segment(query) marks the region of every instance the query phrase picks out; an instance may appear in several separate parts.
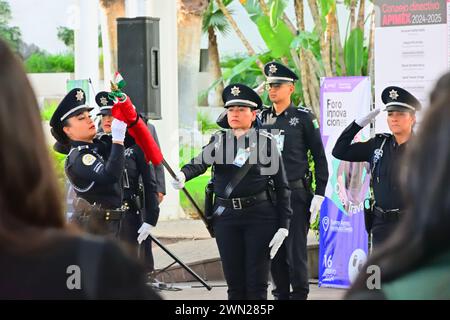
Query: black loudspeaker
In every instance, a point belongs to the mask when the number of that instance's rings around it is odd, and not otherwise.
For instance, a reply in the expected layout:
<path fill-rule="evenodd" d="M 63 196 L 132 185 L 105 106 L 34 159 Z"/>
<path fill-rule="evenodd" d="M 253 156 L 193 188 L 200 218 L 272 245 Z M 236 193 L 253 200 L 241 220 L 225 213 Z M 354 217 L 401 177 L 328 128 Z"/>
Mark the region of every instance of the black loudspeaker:
<path fill-rule="evenodd" d="M 161 114 L 160 70 L 159 37 L 159 18 L 145 17 L 138 17 L 134 18 L 117 18 L 117 25 L 118 47 L 118 66 L 119 70 L 127 84 L 123 90 L 132 99 L 133 103 L 139 112 L 150 119 L 162 119 Z"/>

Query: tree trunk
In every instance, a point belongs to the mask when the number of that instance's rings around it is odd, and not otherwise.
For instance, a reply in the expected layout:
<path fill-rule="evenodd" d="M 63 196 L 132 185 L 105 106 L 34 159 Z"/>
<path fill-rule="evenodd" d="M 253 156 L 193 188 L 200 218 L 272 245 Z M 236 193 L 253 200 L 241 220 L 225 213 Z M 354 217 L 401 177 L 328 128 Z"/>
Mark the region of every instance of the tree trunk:
<path fill-rule="evenodd" d="M 213 27 L 208 27 L 208 38 L 209 42 L 208 55 L 209 60 L 208 67 L 209 72 L 213 75 L 213 81 L 214 81 L 222 77 L 222 73 L 221 71 L 219 54 L 216 35 Z M 223 106 L 223 102 L 221 96 L 224 88 L 222 80 L 215 88 L 215 98 L 213 102 L 214 106 Z"/>
<path fill-rule="evenodd" d="M 304 105 L 310 107 L 311 105 L 311 99 L 308 86 L 308 78 L 307 74 L 308 72 L 305 55 L 305 51 L 302 47 L 300 49 L 298 57 L 296 52 L 292 53 L 294 61 L 298 60 L 296 64 L 297 64 L 300 71 L 300 77 L 302 85 L 303 101 Z M 304 7 L 303 0 L 295 0 L 294 5 L 297 23 L 298 32 L 301 32 L 305 30 L 304 23 Z"/>
<path fill-rule="evenodd" d="M 118 50 L 117 37 L 117 24 L 116 19 L 125 16 L 125 0 L 100 0 L 100 5 L 106 17 L 107 25 L 107 34 L 109 42 L 109 51 L 110 59 L 105 59 L 110 61 L 110 68 L 104 68 L 113 71 L 117 71 L 118 69 L 117 54 Z"/>
<path fill-rule="evenodd" d="M 177 14 L 178 42 L 178 95 L 179 123 L 181 128 L 190 130 L 195 129 L 196 117 L 196 107 L 198 104 L 198 78 L 200 66 L 200 46 L 202 22 L 202 16 L 208 5 L 208 0 L 177 0 L 178 9 Z"/>
<path fill-rule="evenodd" d="M 341 76 L 346 75 L 346 67 L 344 58 L 344 54 L 342 45 L 341 40 L 339 26 L 336 14 L 336 8 L 334 8 L 333 16 L 332 21 L 333 19 L 334 29 L 334 42 L 336 46 L 338 61 L 339 64 L 341 69 Z"/>
<path fill-rule="evenodd" d="M 323 31 L 321 22 L 320 15 L 316 0 L 308 0 L 308 2 L 314 21 L 320 40 L 320 48 L 323 66 L 324 66 L 325 74 L 327 77 L 331 77 L 332 75 L 330 63 L 330 55 L 328 42 Z"/>
<path fill-rule="evenodd" d="M 367 73 L 371 80 L 372 86 L 372 100 L 374 96 L 374 47 L 375 27 L 375 10 L 374 8 L 371 14 L 370 30 L 368 54 L 368 69 Z"/>
<path fill-rule="evenodd" d="M 357 0 L 351 0 L 349 9 L 350 11 L 350 22 L 351 30 L 353 30 L 356 26 L 356 19 L 355 15 Z"/>
<path fill-rule="evenodd" d="M 360 0 L 359 13 L 358 11 L 357 27 L 359 28 L 364 32 L 365 13 L 365 0 Z"/>
<path fill-rule="evenodd" d="M 256 54 L 254 50 L 237 25 L 237 24 L 224 4 L 222 0 L 216 0 L 217 3 L 219 8 L 222 12 L 241 41 L 246 48 L 248 52 L 249 56 L 252 56 L 257 55 Z M 262 71 L 264 74 L 264 66 L 262 62 L 258 59 L 257 58 L 256 62 L 258 66 Z"/>

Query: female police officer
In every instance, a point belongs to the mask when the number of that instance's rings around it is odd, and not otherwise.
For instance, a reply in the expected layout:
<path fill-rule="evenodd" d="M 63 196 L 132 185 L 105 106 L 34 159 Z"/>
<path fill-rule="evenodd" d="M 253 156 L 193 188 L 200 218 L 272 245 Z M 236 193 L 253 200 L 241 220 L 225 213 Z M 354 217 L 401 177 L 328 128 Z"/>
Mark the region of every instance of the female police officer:
<path fill-rule="evenodd" d="M 222 97 L 227 109 L 227 119 L 226 123 L 231 130 L 223 130 L 213 135 L 209 144 L 203 148 L 201 153 L 177 173 L 177 179 L 172 182 L 176 189 L 182 189 L 184 182 L 202 174 L 212 165 L 215 200 L 213 210 L 213 226 L 225 276 L 227 282 L 229 299 L 267 299 L 267 285 L 270 261 L 275 255 L 288 233 L 289 220 L 292 213 L 290 206 L 290 193 L 281 157 L 277 149 L 276 144 L 266 132 L 251 128 L 256 119 L 256 110 L 262 108 L 262 101 L 252 89 L 242 84 L 231 84 L 224 89 Z M 270 193 L 273 184 L 274 192 Z M 274 198 L 276 193 L 276 205 Z"/>
<path fill-rule="evenodd" d="M 118 120 L 112 121 L 112 144 L 93 139 L 97 132 L 89 113 L 92 108 L 87 105 L 84 90 L 76 88 L 68 93 L 57 107 L 50 121 L 52 132 L 59 142 L 63 144 L 70 143 L 71 149 L 66 160 L 65 167 L 67 176 L 75 190 L 77 197 L 85 200 L 76 199 L 77 206 L 74 202 L 76 220 L 89 232 L 117 236 L 119 231 L 121 215 L 122 195 L 120 183 L 124 165 L 124 148 L 123 143 L 126 131 L 126 124 Z M 80 203 L 87 201 L 87 205 L 81 206 Z"/>
<path fill-rule="evenodd" d="M 380 110 L 376 109 L 367 115 L 353 122 L 346 128 L 338 139 L 332 153 L 337 159 L 348 161 L 365 161 L 370 163 L 372 175 L 372 185 L 375 203 L 373 213 L 365 218 L 373 221 L 365 224 L 370 226 L 373 238 L 373 246 L 376 247 L 389 237 L 396 226 L 405 205 L 402 201 L 398 178 L 401 160 L 412 134 L 412 129 L 415 123 L 415 112 L 421 108 L 421 104 L 411 93 L 400 87 L 391 86 L 384 89 L 381 97 L 388 113 L 388 125 L 393 134 L 378 134 L 367 142 L 361 142 L 351 143 L 357 133 L 377 116 Z"/>
<path fill-rule="evenodd" d="M 156 225 L 159 215 L 159 205 L 156 183 L 155 173 L 153 167 L 146 162 L 143 152 L 130 135 L 126 134 L 124 142 L 125 150 L 125 162 L 122 183 L 124 193 L 123 197 L 125 212 L 121 222 L 120 239 L 127 243 L 135 254 L 139 253 L 137 245 L 144 243 L 144 257 L 145 267 L 147 272 L 153 271 L 154 266 L 150 240 L 146 240 L 150 233 L 150 230 Z M 102 91 L 97 94 L 95 99 L 99 109 L 99 114 L 101 117 L 101 127 L 104 133 L 98 136 L 100 140 L 107 141 L 111 141 L 111 124 L 113 120 L 112 112 L 113 102 L 108 96 L 108 92 Z"/>

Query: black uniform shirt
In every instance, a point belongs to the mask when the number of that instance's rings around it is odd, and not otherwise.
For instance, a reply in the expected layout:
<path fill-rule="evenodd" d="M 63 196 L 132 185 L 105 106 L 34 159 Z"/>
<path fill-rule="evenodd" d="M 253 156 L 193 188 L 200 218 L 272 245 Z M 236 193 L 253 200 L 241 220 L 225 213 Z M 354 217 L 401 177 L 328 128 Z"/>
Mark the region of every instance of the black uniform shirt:
<path fill-rule="evenodd" d="M 402 163 L 401 159 L 407 146 L 408 142 L 398 145 L 393 135 L 389 134 L 378 134 L 373 138 L 365 142 L 352 143 L 353 139 L 362 128 L 353 121 L 343 132 L 337 141 L 332 153 L 334 157 L 341 160 L 359 162 L 369 162 L 373 173 L 373 188 L 376 205 L 384 210 L 399 209 L 404 209 L 404 204 L 401 198 L 401 194 L 399 184 L 399 175 L 400 167 Z M 386 138 L 386 141 L 383 147 L 381 156 L 374 167 L 374 160 L 375 150 L 379 149 Z"/>
<path fill-rule="evenodd" d="M 123 145 L 117 144 L 108 145 L 105 141 L 94 139 L 94 143 L 89 143 L 77 141 L 71 142 L 72 148 L 66 160 L 66 173 L 77 195 L 91 203 L 96 203 L 101 205 L 102 207 L 111 209 L 120 207 L 122 204 L 122 189 L 120 185 L 124 166 L 124 149 Z"/>
<path fill-rule="evenodd" d="M 124 191 L 124 200 L 131 200 L 134 196 L 139 195 L 140 197 L 144 196 L 143 221 L 154 226 L 156 225 L 159 215 L 159 210 L 157 192 L 156 180 L 154 171 L 146 161 L 142 149 L 136 144 L 128 147 L 125 151 L 125 167 L 123 183 Z M 143 186 L 143 194 L 140 195 L 139 188 L 141 182 Z"/>
<path fill-rule="evenodd" d="M 279 129 L 281 137 L 284 141 L 282 148 L 282 152 L 284 163 L 289 181 L 294 181 L 303 178 L 309 169 L 307 151 L 311 150 L 315 165 L 316 189 L 315 193 L 324 196 L 328 177 L 328 166 L 320 134 L 318 123 L 313 114 L 307 109 L 302 107 L 298 108 L 291 104 L 285 111 L 278 115 L 276 113 L 274 107 L 266 109 L 261 112 L 260 116 L 264 129 Z"/>
<path fill-rule="evenodd" d="M 274 153 L 270 163 L 266 159 L 262 161 L 263 157 L 258 157 L 257 163 L 253 165 L 249 171 L 242 179 L 232 192 L 229 198 L 233 198 L 244 197 L 254 195 L 268 189 L 268 185 L 271 179 L 273 180 L 277 195 L 277 207 L 280 218 L 280 227 L 287 228 L 289 220 L 292 214 L 290 206 L 290 193 L 282 159 L 277 150 L 273 140 L 264 132 L 252 129 L 246 134 L 238 138 L 234 135 L 232 130 L 224 130 L 213 135 L 209 144 L 204 147 L 201 153 L 182 168 L 182 172 L 186 175 L 186 181 L 204 173 L 208 167 L 214 164 L 214 192 L 218 197 L 226 198 L 225 188 L 241 167 L 237 166 L 233 162 L 241 146 L 250 147 L 251 152 L 255 152 L 256 146 L 250 146 L 257 133 L 257 142 L 260 146 L 266 144 L 265 154 L 269 156 Z M 233 151 L 227 153 L 227 148 L 233 148 Z M 273 171 L 271 175 L 263 174 L 269 171 Z M 264 171 L 268 168 L 277 168 L 274 172 L 272 169 Z"/>

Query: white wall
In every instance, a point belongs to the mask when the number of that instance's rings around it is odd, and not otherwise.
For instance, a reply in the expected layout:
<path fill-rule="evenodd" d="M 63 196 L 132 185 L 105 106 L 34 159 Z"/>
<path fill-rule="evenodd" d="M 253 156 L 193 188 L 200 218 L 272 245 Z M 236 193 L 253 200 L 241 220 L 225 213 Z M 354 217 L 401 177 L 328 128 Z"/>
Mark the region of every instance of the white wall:
<path fill-rule="evenodd" d="M 145 12 L 137 14 L 160 18 L 159 29 L 160 27 L 160 56 L 161 78 L 161 102 L 162 120 L 155 120 L 151 122 L 156 128 L 164 157 L 174 171 L 178 171 L 179 155 L 178 105 L 177 44 L 177 35 L 176 0 L 153 0 L 145 2 Z M 166 170 L 166 189 L 167 193 L 165 199 L 160 207 L 161 208 L 160 219 L 174 219 L 185 216 L 181 208 L 179 202 L 179 192 L 174 190 L 170 184 L 171 178 Z"/>

